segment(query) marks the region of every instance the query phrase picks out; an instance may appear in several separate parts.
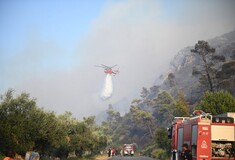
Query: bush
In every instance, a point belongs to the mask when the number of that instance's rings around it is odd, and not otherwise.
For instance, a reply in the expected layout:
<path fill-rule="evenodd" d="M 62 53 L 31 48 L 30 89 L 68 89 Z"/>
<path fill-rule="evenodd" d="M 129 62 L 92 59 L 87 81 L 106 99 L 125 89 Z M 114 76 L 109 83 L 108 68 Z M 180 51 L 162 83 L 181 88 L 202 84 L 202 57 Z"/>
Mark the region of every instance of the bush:
<path fill-rule="evenodd" d="M 167 156 L 166 150 L 160 149 L 162 148 L 156 148 L 158 149 L 154 149 L 151 153 L 151 154 L 154 158 L 158 158 L 162 160 L 166 160 L 170 158 L 168 157 Z"/>
<path fill-rule="evenodd" d="M 206 92 L 200 102 L 196 108 L 199 109 L 203 110 L 205 112 L 210 113 L 214 115 L 215 114 L 221 114 L 227 112 L 231 112 L 235 110 L 235 99 L 229 92 L 220 90 L 222 91 L 212 92 Z"/>

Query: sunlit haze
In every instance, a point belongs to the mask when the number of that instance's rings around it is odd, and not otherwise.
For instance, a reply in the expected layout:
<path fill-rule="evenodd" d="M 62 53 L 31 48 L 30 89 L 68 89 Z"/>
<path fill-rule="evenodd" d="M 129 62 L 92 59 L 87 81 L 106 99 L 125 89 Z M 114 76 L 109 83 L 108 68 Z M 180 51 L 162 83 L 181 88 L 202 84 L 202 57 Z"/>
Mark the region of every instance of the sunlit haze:
<path fill-rule="evenodd" d="M 49 111 L 54 111 L 59 114 L 70 111 L 78 118 L 96 114 L 108 108 L 108 104 L 114 104 L 125 99 L 131 102 L 133 98 L 138 98 L 142 87 L 151 87 L 158 77 L 168 69 L 170 61 L 179 50 L 188 46 L 192 46 L 199 40 L 207 40 L 231 31 L 235 29 L 235 0 L 180 0 L 176 1 L 164 0 L 160 1 L 154 0 L 68 0 L 0 0 L 0 7 L 0 94 L 4 94 L 10 87 L 18 93 L 25 92 L 37 99 L 37 104 Z M 112 77 L 113 83 L 113 90 L 112 97 L 104 101 L 100 97 L 106 76 L 102 68 L 94 67 L 101 64 L 111 66 L 117 64 L 120 73 Z"/>

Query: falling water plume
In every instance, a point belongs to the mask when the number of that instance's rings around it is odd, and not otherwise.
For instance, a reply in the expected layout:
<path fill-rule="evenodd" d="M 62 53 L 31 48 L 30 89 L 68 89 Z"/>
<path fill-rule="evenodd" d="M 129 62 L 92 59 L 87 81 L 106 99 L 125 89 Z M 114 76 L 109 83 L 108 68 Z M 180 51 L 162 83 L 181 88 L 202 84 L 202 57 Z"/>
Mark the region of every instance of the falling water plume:
<path fill-rule="evenodd" d="M 101 94 L 101 98 L 104 100 L 106 100 L 110 98 L 112 96 L 113 88 L 112 75 L 111 74 L 107 74 L 105 80 L 104 86 Z"/>

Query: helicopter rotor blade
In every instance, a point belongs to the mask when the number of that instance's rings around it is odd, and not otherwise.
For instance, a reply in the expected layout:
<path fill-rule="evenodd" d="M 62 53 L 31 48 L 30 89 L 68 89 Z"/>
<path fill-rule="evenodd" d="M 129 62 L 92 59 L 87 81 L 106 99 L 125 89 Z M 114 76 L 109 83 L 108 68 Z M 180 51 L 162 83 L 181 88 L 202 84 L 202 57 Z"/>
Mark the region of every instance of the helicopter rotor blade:
<path fill-rule="evenodd" d="M 109 68 L 115 68 L 113 67 L 117 66 L 117 64 L 111 67 Z"/>
<path fill-rule="evenodd" d="M 95 65 L 93 66 L 97 67 L 106 68 L 104 66 Z"/>
<path fill-rule="evenodd" d="M 103 64 L 99 65 L 95 65 L 95 67 L 100 67 L 108 69 L 115 68 L 113 67 L 117 66 L 117 64 L 112 66 L 112 67 L 107 66 Z"/>
<path fill-rule="evenodd" d="M 103 64 L 100 65 L 103 66 L 105 68 L 110 68 L 110 67 Z"/>

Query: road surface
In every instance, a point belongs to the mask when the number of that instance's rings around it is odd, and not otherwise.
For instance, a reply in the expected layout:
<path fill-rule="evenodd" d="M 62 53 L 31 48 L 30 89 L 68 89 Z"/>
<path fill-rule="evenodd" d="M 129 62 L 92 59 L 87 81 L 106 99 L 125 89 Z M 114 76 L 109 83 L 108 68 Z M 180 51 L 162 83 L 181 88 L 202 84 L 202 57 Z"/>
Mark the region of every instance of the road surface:
<path fill-rule="evenodd" d="M 137 156 L 135 157 L 114 157 L 107 159 L 110 160 L 157 160 L 152 158 L 141 156 Z"/>

